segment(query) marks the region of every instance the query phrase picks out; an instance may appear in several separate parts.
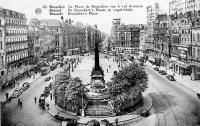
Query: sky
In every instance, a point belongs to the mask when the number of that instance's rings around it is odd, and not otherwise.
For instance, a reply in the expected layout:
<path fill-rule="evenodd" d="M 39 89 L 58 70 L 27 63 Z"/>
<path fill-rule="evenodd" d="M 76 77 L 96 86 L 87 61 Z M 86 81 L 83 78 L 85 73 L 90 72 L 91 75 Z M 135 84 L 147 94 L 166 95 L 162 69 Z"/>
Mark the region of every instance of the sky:
<path fill-rule="evenodd" d="M 31 18 L 44 19 L 55 19 L 60 20 L 61 16 L 54 15 L 50 15 L 49 13 L 50 5 L 53 6 L 58 6 L 60 5 L 66 7 L 61 10 L 63 14 L 64 20 L 68 19 L 72 19 L 74 23 L 77 22 L 81 22 L 85 24 L 94 25 L 96 24 L 98 28 L 99 29 L 104 32 L 109 34 L 111 30 L 113 17 L 114 18 L 119 18 L 121 19 L 121 23 L 128 24 L 145 24 L 147 15 L 146 14 L 146 6 L 150 5 L 154 5 L 156 1 L 157 2 L 159 3 L 164 12 L 168 12 L 169 6 L 169 1 L 171 0 L 0 0 L 0 7 L 7 9 L 10 9 L 15 11 L 20 12 L 25 14 L 27 18 L 27 22 L 29 22 Z M 71 9 L 74 9 L 75 5 L 81 6 L 85 7 L 87 4 L 90 8 L 92 6 L 90 5 L 101 6 L 101 5 L 108 6 L 111 10 L 109 13 L 106 8 L 106 12 L 100 12 L 99 11 L 97 15 L 68 15 L 68 11 L 69 7 L 70 6 L 74 7 Z M 138 5 L 143 6 L 139 8 L 132 8 L 133 10 L 132 11 L 122 12 L 114 12 L 110 6 L 118 6 L 118 5 L 126 7 L 127 4 L 128 8 L 131 4 L 131 6 Z M 41 14 L 36 14 L 35 11 L 36 8 L 41 8 Z M 47 8 L 43 8 L 46 4 Z M 93 10 L 95 10 L 94 7 Z"/>

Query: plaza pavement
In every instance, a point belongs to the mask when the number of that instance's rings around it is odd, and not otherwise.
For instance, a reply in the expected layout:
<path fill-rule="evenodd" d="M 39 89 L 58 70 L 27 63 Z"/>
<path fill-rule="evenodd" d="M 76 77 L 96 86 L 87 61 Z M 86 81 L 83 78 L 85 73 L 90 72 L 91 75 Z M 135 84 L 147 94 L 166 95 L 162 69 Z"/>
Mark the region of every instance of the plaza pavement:
<path fill-rule="evenodd" d="M 191 90 L 196 93 L 200 93 L 200 80 L 198 80 L 192 81 L 190 76 L 188 75 L 180 75 L 176 73 L 175 72 L 175 77 L 174 77 L 178 83 Z M 174 71 L 173 73 L 172 69 L 169 69 L 162 66 L 160 66 L 160 69 L 165 70 L 167 70 L 167 74 L 172 75 L 173 75 Z M 146 64 L 147 65 L 153 68 L 153 67 L 157 67 L 156 66 L 151 64 L 151 63 L 147 61 Z"/>
<path fill-rule="evenodd" d="M 115 119 L 118 118 L 119 122 L 119 124 L 122 123 L 124 123 L 128 121 L 132 121 L 137 118 L 140 117 L 137 113 L 141 112 L 142 111 L 148 111 L 151 109 L 152 105 L 152 101 L 150 97 L 147 93 L 144 93 L 143 98 L 144 105 L 132 113 L 120 116 L 100 117 L 102 118 L 95 117 L 97 118 L 91 117 L 74 116 L 68 112 L 66 112 L 62 109 L 55 105 L 55 103 L 54 99 L 50 101 L 50 97 L 47 97 L 46 102 L 47 104 L 48 102 L 49 106 L 50 109 L 46 111 L 51 115 L 54 116 L 59 113 L 60 116 L 67 118 L 75 118 L 79 124 L 85 124 L 89 121 L 93 119 L 100 121 L 104 119 L 106 119 L 110 122 L 108 123 L 115 123 Z M 91 76 L 90 78 L 91 71 L 94 65 L 94 60 L 92 60 L 94 56 L 95 55 L 91 55 L 87 56 L 81 57 L 81 61 L 74 70 L 74 72 L 71 72 L 71 76 L 74 77 L 78 76 L 79 77 L 81 78 L 84 84 L 86 84 L 90 83 Z M 118 71 L 118 65 L 114 60 L 113 62 L 114 56 L 110 57 L 109 60 L 106 58 L 103 57 L 105 56 L 101 54 L 100 57 L 100 64 L 104 71 L 105 77 L 104 76 L 105 82 L 111 81 L 110 80 L 110 78 L 112 78 L 114 71 Z M 125 62 L 124 65 L 130 63 L 128 60 L 126 64 Z M 109 65 L 111 65 L 110 69 L 109 66 Z M 107 71 L 108 68 L 108 73 Z"/>

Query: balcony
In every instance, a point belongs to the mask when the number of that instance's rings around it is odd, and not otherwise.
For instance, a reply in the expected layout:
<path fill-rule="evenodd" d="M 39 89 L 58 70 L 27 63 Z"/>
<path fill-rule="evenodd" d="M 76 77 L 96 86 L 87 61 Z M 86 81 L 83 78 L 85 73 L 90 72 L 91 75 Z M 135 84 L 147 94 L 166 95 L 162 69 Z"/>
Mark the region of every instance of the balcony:
<path fill-rule="evenodd" d="M 10 42 L 6 42 L 7 45 L 12 44 L 16 44 L 29 42 L 27 40 L 25 41 L 20 41 Z"/>
<path fill-rule="evenodd" d="M 27 27 L 29 26 L 25 24 L 21 24 L 9 23 L 5 23 L 5 26 L 18 26 L 23 27 Z"/>
<path fill-rule="evenodd" d="M 28 37 L 28 33 L 6 33 L 6 36 L 14 36 L 27 35 Z"/>
<path fill-rule="evenodd" d="M 22 62 L 25 60 L 30 58 L 30 56 L 28 56 L 14 61 L 8 62 L 7 65 L 10 66 L 10 65 Z"/>
<path fill-rule="evenodd" d="M 28 50 L 30 48 L 28 47 L 26 48 L 15 50 L 5 52 L 8 54 L 6 55 L 8 55 L 12 53 L 20 52 L 21 51 Z"/>

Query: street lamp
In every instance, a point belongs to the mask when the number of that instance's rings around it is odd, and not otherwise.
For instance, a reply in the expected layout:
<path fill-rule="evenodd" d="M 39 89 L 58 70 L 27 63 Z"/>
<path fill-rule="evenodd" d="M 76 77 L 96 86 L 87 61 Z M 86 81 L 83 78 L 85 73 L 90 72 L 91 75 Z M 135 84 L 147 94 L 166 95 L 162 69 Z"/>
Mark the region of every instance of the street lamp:
<path fill-rule="evenodd" d="M 73 66 L 74 60 L 72 62 L 72 72 L 74 72 L 74 70 Z"/>

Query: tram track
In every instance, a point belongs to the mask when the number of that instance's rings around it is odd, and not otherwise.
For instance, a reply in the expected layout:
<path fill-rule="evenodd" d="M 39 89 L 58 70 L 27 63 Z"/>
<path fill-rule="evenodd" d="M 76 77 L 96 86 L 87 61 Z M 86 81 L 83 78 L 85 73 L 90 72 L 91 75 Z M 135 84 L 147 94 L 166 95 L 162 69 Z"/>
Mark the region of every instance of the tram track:
<path fill-rule="evenodd" d="M 165 113 L 170 113 L 165 111 L 169 110 L 170 110 L 170 111 L 172 114 L 174 118 L 174 122 L 176 122 L 172 124 L 174 125 L 175 124 L 177 126 L 178 126 L 178 123 L 177 118 L 173 109 L 170 103 L 170 101 L 167 95 L 169 94 L 166 92 L 163 93 L 158 87 L 151 83 L 157 83 L 152 80 L 154 79 L 150 79 L 150 82 L 151 86 L 158 92 L 154 92 L 154 94 L 152 93 L 150 93 L 150 95 L 152 98 L 154 104 L 156 100 L 157 101 L 156 104 L 157 102 L 156 106 L 152 105 L 155 106 L 153 107 L 159 106 L 157 111 L 156 109 L 157 112 L 154 113 L 158 116 L 156 116 L 158 120 L 155 122 L 157 122 L 156 126 L 168 126 L 168 123 L 172 123 L 170 119 L 170 121 L 165 118 L 169 116 Z M 159 119 L 161 115 L 160 115 L 162 112 L 162 115 L 164 119 L 163 118 L 162 123 Z M 159 107 L 163 108 L 162 109 L 160 113 L 159 110 L 160 108 Z M 161 97 L 162 97 L 162 99 L 158 98 Z"/>

